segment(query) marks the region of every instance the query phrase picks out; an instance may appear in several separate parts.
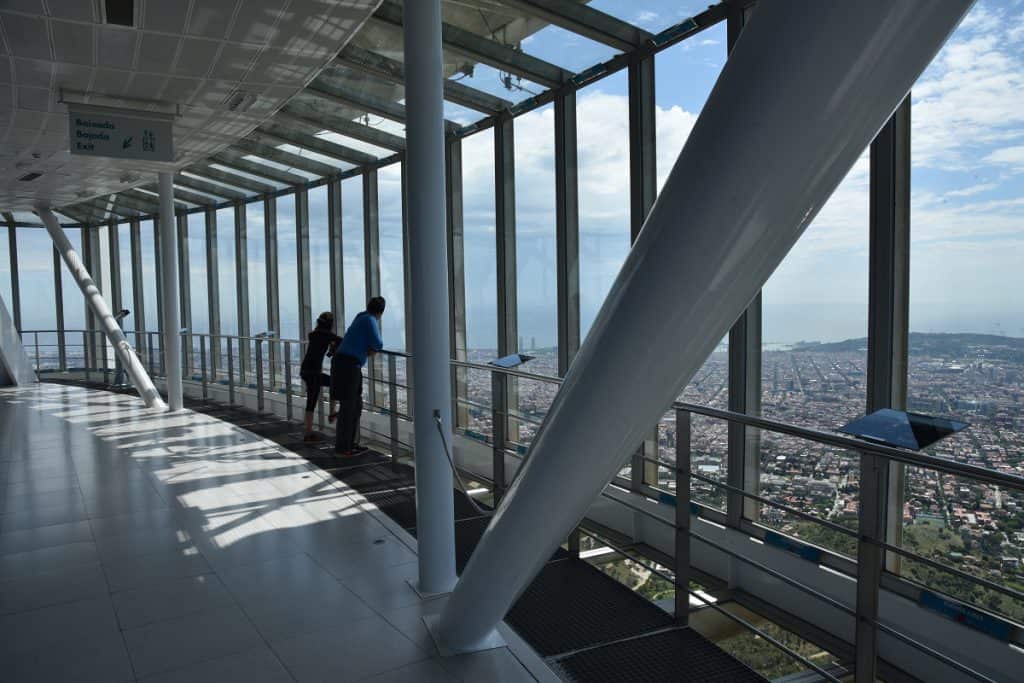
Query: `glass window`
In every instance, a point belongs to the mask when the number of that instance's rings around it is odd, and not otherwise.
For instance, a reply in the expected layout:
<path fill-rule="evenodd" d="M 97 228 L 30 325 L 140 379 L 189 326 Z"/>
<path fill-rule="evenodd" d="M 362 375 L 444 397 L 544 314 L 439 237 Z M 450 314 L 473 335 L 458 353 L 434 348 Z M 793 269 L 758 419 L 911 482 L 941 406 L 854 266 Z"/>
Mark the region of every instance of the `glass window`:
<path fill-rule="evenodd" d="M 130 224 L 126 222 L 117 225 L 118 234 L 119 262 L 122 306 L 130 311 L 130 316 L 124 321 L 124 330 L 134 330 L 137 326 L 134 317 L 137 313 L 134 304 L 134 279 L 132 271 L 131 244 L 131 233 Z M 135 345 L 135 338 L 129 334 L 129 340 Z"/>
<path fill-rule="evenodd" d="M 9 315 L 13 316 L 13 298 L 11 272 L 11 263 L 9 243 L 9 232 L 12 228 L 5 226 L 0 226 L 0 295 L 7 310 Z"/>
<path fill-rule="evenodd" d="M 832 430 L 865 413 L 868 318 L 869 162 L 865 151 L 763 289 L 762 415 L 794 424 Z M 851 528 L 856 528 L 859 499 L 859 457 L 852 453 L 769 432 L 760 433 L 760 483 L 762 496 Z M 855 556 L 855 539 L 772 507 L 761 505 L 760 522 L 831 550 Z"/>
<path fill-rule="evenodd" d="M 972 426 L 926 450 L 933 455 L 1020 475 L 1024 458 L 1024 316 L 1018 292 L 1024 291 L 1024 273 L 1018 264 L 1024 240 L 1020 206 L 1024 191 L 1024 58 L 1017 29 L 1024 18 L 1020 5 L 981 0 L 973 8 L 913 88 L 911 127 L 911 226 L 908 409 L 962 419 Z M 1021 590 L 1024 585 L 1024 494 L 918 468 L 906 468 L 903 545 L 933 561 Z M 927 586 L 1024 623 L 1024 604 L 924 564 L 904 559 L 902 574 Z"/>
<path fill-rule="evenodd" d="M 140 249 L 142 262 L 143 288 L 145 311 L 145 330 L 153 332 L 159 331 L 159 311 L 157 303 L 157 277 L 155 249 L 155 223 L 152 219 L 141 221 L 140 226 Z M 159 340 L 154 338 L 154 347 L 159 349 Z"/>
<path fill-rule="evenodd" d="M 656 34 L 706 10 L 709 5 L 705 0 L 646 0 L 639 4 L 631 0 L 595 0 L 589 5 L 617 18 Z M 724 37 L 720 41 L 709 29 L 683 42 L 690 45 L 691 50 L 699 54 L 699 48 L 720 44 L 724 45 Z M 687 78 L 692 77 L 691 72 L 687 71 Z"/>
<path fill-rule="evenodd" d="M 66 330 L 86 330 L 85 300 L 71 273 L 61 259 L 61 280 L 63 315 L 63 325 Z M 73 248 L 81 257 L 83 253 L 82 236 L 82 228 L 65 228 L 65 233 Z M 101 280 L 105 279 L 103 273 L 90 273 L 95 279 L 98 275 Z M 109 292 L 104 292 L 105 297 L 109 302 Z M 100 260 L 97 253 L 96 263 Z M 99 240 L 95 240 L 93 244 L 98 244 Z"/>
<path fill-rule="evenodd" d="M 236 275 L 235 240 L 235 212 L 233 207 L 216 210 L 217 229 L 218 279 L 221 331 L 225 335 L 238 335 Z"/>
<path fill-rule="evenodd" d="M 310 297 L 313 321 L 317 318 L 321 312 L 331 310 L 331 277 L 330 266 L 327 186 L 324 185 L 308 190 L 309 225 L 310 278 L 311 282 Z"/>
<path fill-rule="evenodd" d="M 865 408 L 868 318 L 869 164 L 867 153 L 862 155 L 763 289 L 762 414 L 785 422 L 832 430 L 863 414 Z"/>
<path fill-rule="evenodd" d="M 22 318 L 22 328 L 26 330 L 46 330 L 46 334 L 24 336 L 30 356 L 37 352 L 40 368 L 53 368 L 58 366 L 59 360 L 56 344 L 56 336 L 52 331 L 56 329 L 56 300 L 54 286 L 53 259 L 53 244 L 46 230 L 37 228 L 16 228 L 18 270 Z M 38 341 L 38 349 L 31 348 Z"/>
<path fill-rule="evenodd" d="M 207 294 L 206 239 L 206 229 L 205 212 L 198 212 L 187 215 L 188 231 L 189 285 L 191 300 L 192 332 L 199 334 L 209 333 L 209 302 Z"/>
<path fill-rule="evenodd" d="M 698 35 L 655 55 L 655 89 L 656 173 L 659 192 L 681 151 L 724 63 L 726 52 L 725 23 L 721 22 Z M 706 479 L 722 480 L 726 478 L 728 447 L 728 426 L 726 422 L 693 415 L 691 420 L 692 500 L 724 509 L 726 492 Z M 728 407 L 728 335 L 726 335 L 683 391 L 678 400 L 724 409 Z M 643 12 L 613 0 L 602 4 L 601 9 L 612 14 L 628 13 L 619 17 L 649 30 L 675 23 L 691 14 L 679 4 L 646 6 Z M 668 411 L 658 425 L 658 459 L 675 463 L 677 448 L 676 417 L 674 411 Z M 657 467 L 657 482 L 646 483 L 674 490 L 675 482 L 674 472 L 667 468 Z M 648 481 L 655 471 L 649 465 L 644 471 Z M 679 73 L 686 73 L 688 78 L 680 79 Z"/>
<path fill-rule="evenodd" d="M 304 339 L 309 330 L 299 330 L 298 287 L 295 209 L 295 195 L 290 193 L 277 198 L 278 289 L 281 327 L 280 338 L 289 340 Z M 293 355 L 299 354 L 299 349 L 292 349 Z"/>
<path fill-rule="evenodd" d="M 624 70 L 580 91 L 577 104 L 580 243 L 579 261 L 581 334 L 586 336 L 630 248 L 630 199 L 627 76 Z"/>
<path fill-rule="evenodd" d="M 464 244 L 464 268 L 466 311 L 466 330 L 469 361 L 492 360 L 497 347 L 496 295 L 496 279 L 494 135 L 491 129 L 466 137 L 462 142 Z"/>
<path fill-rule="evenodd" d="M 363 182 L 362 175 L 342 180 L 342 236 L 345 320 L 337 322 L 341 334 L 356 314 L 364 310 L 366 305 L 363 204 L 362 189 Z"/>
<path fill-rule="evenodd" d="M 535 356 L 528 369 L 533 373 L 557 374 L 558 312 L 557 307 L 556 228 L 556 208 L 554 154 L 554 117 L 553 104 L 528 113 L 515 119 L 515 181 L 517 293 L 519 350 Z M 532 408 L 522 402 L 526 398 L 520 389 L 521 410 Z"/>
<path fill-rule="evenodd" d="M 266 283 L 266 246 L 264 205 L 262 201 L 255 201 L 246 204 L 246 219 L 247 225 L 246 242 L 248 269 L 248 284 L 250 307 L 250 318 L 252 331 L 255 335 L 269 330 Z"/>
<path fill-rule="evenodd" d="M 382 323 L 386 349 L 406 351 L 405 332 L 405 286 L 403 216 L 402 209 L 402 168 L 400 164 L 392 164 L 379 170 L 378 174 L 381 295 L 387 300 L 387 311 Z"/>

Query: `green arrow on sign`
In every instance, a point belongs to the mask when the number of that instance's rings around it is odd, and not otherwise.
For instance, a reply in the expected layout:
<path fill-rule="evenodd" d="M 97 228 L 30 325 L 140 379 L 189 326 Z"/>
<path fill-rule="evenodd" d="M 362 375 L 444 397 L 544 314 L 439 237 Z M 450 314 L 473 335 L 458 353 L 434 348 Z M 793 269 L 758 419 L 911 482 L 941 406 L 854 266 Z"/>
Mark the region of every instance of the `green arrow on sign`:
<path fill-rule="evenodd" d="M 126 149 L 130 147 L 132 142 L 132 137 L 129 137 L 123 140 L 122 147 L 124 149 Z"/>

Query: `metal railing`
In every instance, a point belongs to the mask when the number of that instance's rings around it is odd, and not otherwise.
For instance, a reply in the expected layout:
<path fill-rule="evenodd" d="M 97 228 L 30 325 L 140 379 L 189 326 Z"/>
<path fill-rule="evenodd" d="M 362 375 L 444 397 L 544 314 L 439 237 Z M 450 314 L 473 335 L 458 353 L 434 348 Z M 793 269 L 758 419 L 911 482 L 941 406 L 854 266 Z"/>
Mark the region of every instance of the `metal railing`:
<path fill-rule="evenodd" d="M 660 487 L 661 482 L 618 480 L 617 484 L 661 503 L 671 502 L 675 510 L 672 520 L 605 490 L 603 498 L 669 527 L 675 536 L 674 571 L 671 576 L 602 538 L 602 543 L 675 584 L 676 619 L 686 625 L 690 615 L 689 595 L 738 623 L 829 681 L 839 679 L 755 626 L 711 602 L 690 588 L 691 565 L 688 550 L 691 538 L 756 569 L 859 622 L 920 651 L 974 679 L 987 682 L 992 679 L 883 622 L 761 562 L 737 552 L 690 528 L 691 513 L 732 529 L 728 516 L 712 507 L 691 502 L 691 484 L 694 479 L 847 536 L 858 543 L 905 557 L 1015 600 L 1024 601 L 1024 592 L 960 570 L 896 545 L 869 529 L 849 528 L 762 495 L 692 471 L 691 416 L 696 415 L 795 438 L 890 462 L 928 469 L 1024 493 L 1024 477 L 765 418 L 679 401 L 672 405 L 676 424 L 676 461 L 642 456 L 645 462 L 673 473 L 672 487 Z M 294 399 L 306 395 L 294 372 L 307 342 L 260 335 L 244 337 L 183 332 L 183 362 L 186 378 L 201 384 L 203 398 L 210 398 L 212 386 L 226 387 L 228 404 L 237 402 L 240 390 L 256 396 L 257 409 L 263 411 L 268 396 L 283 396 L 286 418 L 294 418 Z M 522 462 L 526 448 L 511 436 L 518 434 L 517 424 L 540 422 L 508 404 L 517 379 L 560 385 L 561 378 L 468 361 L 451 360 L 453 384 L 464 371 L 487 372 L 490 377 L 491 405 L 454 395 L 458 429 L 463 435 L 488 444 L 492 451 L 490 481 L 495 504 L 507 488 L 506 455 Z M 112 367 L 88 367 L 90 358 L 112 359 L 100 332 L 92 330 L 25 330 L 21 337 L 40 369 L 82 369 L 87 377 L 98 372 L 108 381 Z M 389 416 L 388 433 L 375 432 L 375 436 L 390 442 L 393 454 L 412 447 L 399 438 L 399 420 L 410 420 L 412 393 L 410 381 L 400 382 L 399 365 L 413 360 L 403 352 L 383 351 L 368 363 L 366 377 L 370 407 Z M 864 575 L 856 564 L 832 551 L 787 535 L 789 542 L 822 552 L 823 562 L 847 574 L 877 598 L 883 586 L 913 590 L 914 584 L 898 574 Z M 163 370 L 159 332 L 127 331 L 146 367 L 158 378 Z M 489 411 L 493 433 L 484 436 L 470 429 L 460 408 Z M 743 517 L 738 531 L 763 538 L 775 530 Z M 68 349 L 82 347 L 83 369 L 69 362 Z M 56 364 L 42 363 L 45 349 L 59 349 Z M 579 533 L 591 536 L 593 532 L 581 527 L 570 540 L 570 549 L 579 547 Z M 468 473 L 481 482 L 488 479 L 475 471 Z M 321 397 L 319 424 L 323 428 L 323 401 Z M 398 396 L 406 392 L 405 411 Z"/>

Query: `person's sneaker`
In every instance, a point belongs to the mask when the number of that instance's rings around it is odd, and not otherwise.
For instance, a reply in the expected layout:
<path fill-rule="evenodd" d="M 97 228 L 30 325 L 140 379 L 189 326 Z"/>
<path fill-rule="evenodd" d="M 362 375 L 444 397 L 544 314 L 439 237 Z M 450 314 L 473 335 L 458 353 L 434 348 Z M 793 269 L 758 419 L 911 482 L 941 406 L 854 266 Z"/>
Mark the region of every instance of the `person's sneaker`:
<path fill-rule="evenodd" d="M 328 418 L 329 423 L 334 423 L 337 417 L 338 413 L 329 413 Z"/>

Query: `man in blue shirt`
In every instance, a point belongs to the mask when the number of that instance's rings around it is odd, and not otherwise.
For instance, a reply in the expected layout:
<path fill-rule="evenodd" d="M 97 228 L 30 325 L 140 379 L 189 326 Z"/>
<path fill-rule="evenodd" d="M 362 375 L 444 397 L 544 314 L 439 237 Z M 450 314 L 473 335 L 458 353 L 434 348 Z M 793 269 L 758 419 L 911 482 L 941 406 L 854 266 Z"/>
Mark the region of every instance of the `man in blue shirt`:
<path fill-rule="evenodd" d="M 380 330 L 380 322 L 386 303 L 383 297 L 376 296 L 368 301 L 366 310 L 356 316 L 346 331 L 332 359 L 331 372 L 331 399 L 340 402 L 340 418 L 337 425 L 335 452 L 346 455 L 352 455 L 362 450 L 358 447 L 359 423 L 362 410 L 363 379 L 361 370 L 368 358 L 384 348 Z"/>

